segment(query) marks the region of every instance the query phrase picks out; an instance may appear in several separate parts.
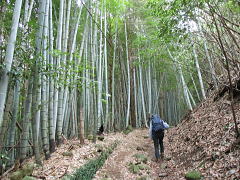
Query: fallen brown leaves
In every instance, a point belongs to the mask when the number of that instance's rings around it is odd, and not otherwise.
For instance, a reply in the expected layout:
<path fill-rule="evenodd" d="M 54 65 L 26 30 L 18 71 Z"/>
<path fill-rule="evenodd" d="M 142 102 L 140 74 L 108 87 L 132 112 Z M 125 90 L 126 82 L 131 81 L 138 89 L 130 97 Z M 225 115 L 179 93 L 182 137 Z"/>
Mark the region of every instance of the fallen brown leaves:
<path fill-rule="evenodd" d="M 51 156 L 50 160 L 44 160 L 42 167 L 35 169 L 34 174 L 35 177 L 44 177 L 48 180 L 61 178 L 64 174 L 71 174 L 78 168 L 84 164 L 89 160 L 99 155 L 98 148 L 110 146 L 117 139 L 120 143 L 114 151 L 109 157 L 102 168 L 96 173 L 95 180 L 106 178 L 122 180 L 136 179 L 142 177 L 146 177 L 146 179 L 159 179 L 159 175 L 163 179 L 170 180 L 183 179 L 186 172 L 190 170 L 196 169 L 200 171 L 205 179 L 230 179 L 235 180 L 240 179 L 240 146 L 235 137 L 234 126 L 229 102 L 226 94 L 214 102 L 214 98 L 208 98 L 202 103 L 192 112 L 187 115 L 179 125 L 166 131 L 164 140 L 165 148 L 165 155 L 167 158 L 159 163 L 154 162 L 154 150 L 152 141 L 145 137 L 148 133 L 147 129 L 135 130 L 127 135 L 120 133 L 105 135 L 104 141 L 99 141 L 95 144 L 88 141 L 82 146 L 78 140 L 70 140 L 61 145 Z M 147 165 L 151 169 L 144 169 L 134 175 L 129 169 L 129 163 L 136 163 L 134 155 L 141 153 L 148 157 Z M 239 127 L 240 121 L 240 101 L 235 101 L 234 106 Z M 72 151 L 72 156 L 62 156 L 65 151 Z"/>
<path fill-rule="evenodd" d="M 98 180 L 105 178 L 112 179 L 116 179 L 120 180 L 123 179 L 125 180 L 136 179 L 140 177 L 150 177 L 154 179 L 158 178 L 158 175 L 160 171 L 160 165 L 153 161 L 154 157 L 154 153 L 153 144 L 151 140 L 149 138 L 147 139 L 144 137 L 148 135 L 148 130 L 144 129 L 145 130 L 135 130 L 127 135 L 115 150 L 105 163 L 103 167 L 98 171 L 96 175 L 95 180 L 100 179 Z M 150 167 L 150 169 L 144 169 L 139 172 L 140 173 L 133 174 L 129 169 L 129 164 L 131 163 L 135 163 L 137 159 L 133 156 L 137 154 L 142 154 L 149 158 L 148 159 L 147 163 L 146 161 L 146 166 Z"/>
<path fill-rule="evenodd" d="M 36 176 L 43 176 L 48 180 L 56 179 L 60 179 L 62 177 L 66 174 L 71 174 L 77 169 L 88 161 L 88 160 L 93 158 L 99 155 L 98 149 L 100 146 L 105 147 L 107 147 L 115 141 L 116 139 L 120 140 L 125 136 L 121 133 L 113 133 L 115 134 L 106 135 L 104 141 L 99 141 L 95 144 L 86 140 L 84 145 L 81 145 L 79 140 L 75 139 L 76 140 L 69 140 L 67 141 L 59 147 L 57 149 L 52 155 L 51 153 L 51 158 L 43 161 L 43 166 L 36 169 L 34 171 L 33 175 Z M 71 156 L 63 156 L 63 152 L 71 151 L 73 155 Z"/>
<path fill-rule="evenodd" d="M 185 119 L 177 127 L 170 129 L 166 137 L 165 141 L 169 146 L 169 150 L 173 157 L 169 162 L 169 166 L 176 168 L 176 175 L 180 176 L 192 169 L 196 169 L 200 170 L 206 179 L 240 179 L 240 146 L 236 142 L 236 138 L 233 120 L 229 102 L 226 93 L 225 96 L 213 103 L 213 98 L 209 98 L 201 104 Z M 237 117 L 238 125 L 240 124 L 240 104 L 238 100 L 234 105 Z"/>

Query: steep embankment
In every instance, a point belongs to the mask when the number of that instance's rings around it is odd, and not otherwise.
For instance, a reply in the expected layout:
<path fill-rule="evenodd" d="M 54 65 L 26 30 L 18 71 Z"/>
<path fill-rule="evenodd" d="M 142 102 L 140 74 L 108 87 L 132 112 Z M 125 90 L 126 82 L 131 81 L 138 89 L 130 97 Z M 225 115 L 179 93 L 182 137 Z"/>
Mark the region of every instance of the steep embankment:
<path fill-rule="evenodd" d="M 236 137 L 233 118 L 227 91 L 223 89 L 211 95 L 213 96 L 207 99 L 202 103 L 192 112 L 188 114 L 178 126 L 170 130 L 165 141 L 170 145 L 168 150 L 172 157 L 171 161 L 169 161 L 169 166 L 175 169 L 175 174 L 182 175 L 187 171 L 191 169 L 197 169 L 201 171 L 205 178 L 210 179 L 240 179 L 240 143 L 236 141 Z M 235 96 L 234 108 L 236 113 L 238 128 L 240 123 L 240 103 L 237 96 Z"/>

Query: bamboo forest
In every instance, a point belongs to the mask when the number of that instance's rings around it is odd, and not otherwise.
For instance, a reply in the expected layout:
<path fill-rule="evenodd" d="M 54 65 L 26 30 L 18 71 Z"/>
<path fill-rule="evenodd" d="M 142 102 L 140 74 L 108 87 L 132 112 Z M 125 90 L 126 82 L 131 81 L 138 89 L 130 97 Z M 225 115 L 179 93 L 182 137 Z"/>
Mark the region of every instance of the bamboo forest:
<path fill-rule="evenodd" d="M 21 180 L 54 179 L 73 180 L 174 180 L 181 179 L 194 180 L 207 179 L 240 180 L 240 174 L 240 19 L 240 0 L 0 0 L 0 179 Z"/>

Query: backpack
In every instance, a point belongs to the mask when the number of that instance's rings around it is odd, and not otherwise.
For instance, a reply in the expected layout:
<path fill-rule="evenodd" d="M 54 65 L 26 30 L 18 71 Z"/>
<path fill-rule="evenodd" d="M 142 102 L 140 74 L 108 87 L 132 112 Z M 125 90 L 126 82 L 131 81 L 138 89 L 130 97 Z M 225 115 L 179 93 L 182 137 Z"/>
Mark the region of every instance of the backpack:
<path fill-rule="evenodd" d="M 152 115 L 151 120 L 152 118 L 152 131 L 155 131 L 156 132 L 160 130 L 164 130 L 165 128 L 164 127 L 164 123 L 162 119 L 159 119 L 161 118 L 157 115 Z"/>

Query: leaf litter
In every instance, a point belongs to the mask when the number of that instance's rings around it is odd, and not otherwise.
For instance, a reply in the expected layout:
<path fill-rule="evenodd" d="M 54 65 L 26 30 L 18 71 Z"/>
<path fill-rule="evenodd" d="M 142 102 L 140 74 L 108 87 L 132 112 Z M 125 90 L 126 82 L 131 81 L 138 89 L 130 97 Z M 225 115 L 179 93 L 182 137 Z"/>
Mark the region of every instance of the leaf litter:
<path fill-rule="evenodd" d="M 43 160 L 43 166 L 35 169 L 33 175 L 36 177 L 43 177 L 48 180 L 59 179 L 66 174 L 72 174 L 78 168 L 83 165 L 89 160 L 99 155 L 99 147 L 107 147 L 117 139 L 120 143 L 114 151 L 109 157 L 101 169 L 95 175 L 94 180 L 113 179 L 123 180 L 136 179 L 151 179 L 156 180 L 161 179 L 166 180 L 185 179 L 184 177 L 187 172 L 194 170 L 199 170 L 205 179 L 230 179 L 235 180 L 240 179 L 240 142 L 236 142 L 233 120 L 227 93 L 215 102 L 214 94 L 197 106 L 193 111 L 188 113 L 178 125 L 166 131 L 164 140 L 165 150 L 165 159 L 159 162 L 155 162 L 153 144 L 151 139 L 145 137 L 149 135 L 147 129 L 141 129 L 135 130 L 127 135 L 120 133 L 112 133 L 104 135 L 104 141 L 99 141 L 95 144 L 87 140 L 83 146 L 77 139 L 67 140 L 52 154 L 50 160 Z M 148 159 L 145 166 L 150 168 L 144 168 L 135 173 L 131 172 L 129 168 L 129 164 L 140 164 L 136 159 L 136 154 L 144 154 Z M 235 100 L 234 105 L 237 119 L 238 127 L 240 123 L 240 102 Z M 73 156 L 63 156 L 63 152 L 71 151 Z M 27 161 L 33 162 L 33 158 Z"/>

